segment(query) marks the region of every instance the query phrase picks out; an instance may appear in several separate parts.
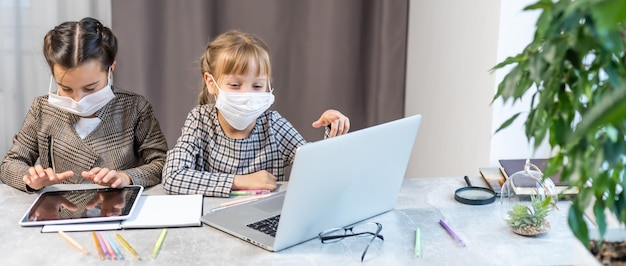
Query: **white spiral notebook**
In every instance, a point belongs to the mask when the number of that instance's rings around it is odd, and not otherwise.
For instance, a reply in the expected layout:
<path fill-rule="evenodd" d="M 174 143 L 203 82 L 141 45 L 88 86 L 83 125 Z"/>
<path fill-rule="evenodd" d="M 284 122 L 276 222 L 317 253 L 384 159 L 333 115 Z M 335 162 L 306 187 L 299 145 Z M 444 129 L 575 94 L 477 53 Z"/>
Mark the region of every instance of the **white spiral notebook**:
<path fill-rule="evenodd" d="M 139 200 L 136 207 L 137 209 L 132 216 L 127 219 L 122 221 L 110 222 L 84 223 L 59 225 L 44 225 L 41 231 L 42 233 L 64 231 L 68 232 L 75 231 L 112 230 L 122 229 L 145 228 L 184 227 L 196 227 L 201 226 L 200 218 L 202 214 L 203 199 L 203 195 L 142 195 Z"/>

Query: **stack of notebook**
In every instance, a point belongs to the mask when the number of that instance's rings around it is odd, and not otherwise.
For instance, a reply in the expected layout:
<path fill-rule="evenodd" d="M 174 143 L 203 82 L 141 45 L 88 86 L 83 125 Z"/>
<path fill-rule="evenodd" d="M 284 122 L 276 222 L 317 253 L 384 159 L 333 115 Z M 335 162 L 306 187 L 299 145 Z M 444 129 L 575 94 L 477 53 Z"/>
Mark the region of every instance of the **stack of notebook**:
<path fill-rule="evenodd" d="M 122 221 L 87 223 L 72 224 L 46 225 L 42 228 L 42 232 L 73 231 L 115 230 L 121 229 L 142 228 L 188 227 L 194 227 L 201 226 L 200 217 L 202 215 L 203 195 L 142 195 L 137 204 L 137 209 L 130 218 Z"/>
<path fill-rule="evenodd" d="M 502 184 L 512 175 L 517 172 L 525 170 L 523 169 L 527 159 L 499 159 L 500 167 L 483 168 L 479 168 L 481 175 L 489 185 L 495 192 L 500 192 Z M 515 182 L 511 182 L 511 186 L 517 195 L 529 195 L 535 193 L 535 188 L 536 182 L 529 179 L 517 179 L 516 177 Z M 553 176 L 549 177 L 555 185 L 557 192 L 560 196 L 572 196 L 577 194 L 578 190 L 574 187 L 570 187 L 568 182 L 561 182 L 559 172 Z M 534 164 L 543 172 L 545 171 L 548 159 L 530 159 L 530 163 Z"/>

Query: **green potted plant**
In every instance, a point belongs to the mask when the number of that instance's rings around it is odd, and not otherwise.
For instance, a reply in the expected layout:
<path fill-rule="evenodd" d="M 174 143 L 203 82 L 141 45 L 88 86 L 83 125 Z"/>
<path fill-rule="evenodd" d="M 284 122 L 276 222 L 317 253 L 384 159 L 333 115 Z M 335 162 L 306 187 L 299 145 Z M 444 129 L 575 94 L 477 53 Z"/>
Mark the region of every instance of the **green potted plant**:
<path fill-rule="evenodd" d="M 550 224 L 547 217 L 551 212 L 553 208 L 553 200 L 551 196 L 546 197 L 542 200 L 540 196 L 534 194 L 530 196 L 530 205 L 522 204 L 515 204 L 508 212 L 509 217 L 507 221 L 508 225 L 511 227 L 512 231 L 520 235 L 529 236 L 534 236 L 542 234 L 546 232 L 550 229 Z"/>
<path fill-rule="evenodd" d="M 537 147 L 546 139 L 556 155 L 549 160 L 544 176 L 551 176 L 561 170 L 561 180 L 567 180 L 580 191 L 573 200 L 568 215 L 568 223 L 574 234 L 585 246 L 589 247 L 589 228 L 584 219 L 584 212 L 587 207 L 592 207 L 601 241 L 606 232 L 606 213 L 613 214 L 623 225 L 626 220 L 626 188 L 625 169 L 626 140 L 626 54 L 625 49 L 626 37 L 626 0 L 540 0 L 524 9 L 542 11 L 536 23 L 536 31 L 532 41 L 520 54 L 508 58 L 495 66 L 493 70 L 510 67 L 510 71 L 499 84 L 493 100 L 501 99 L 504 103 L 521 100 L 524 94 L 531 94 L 530 106 L 525 123 L 525 136 Z M 503 123 L 496 132 L 507 127 L 523 113 L 517 113 Z"/>

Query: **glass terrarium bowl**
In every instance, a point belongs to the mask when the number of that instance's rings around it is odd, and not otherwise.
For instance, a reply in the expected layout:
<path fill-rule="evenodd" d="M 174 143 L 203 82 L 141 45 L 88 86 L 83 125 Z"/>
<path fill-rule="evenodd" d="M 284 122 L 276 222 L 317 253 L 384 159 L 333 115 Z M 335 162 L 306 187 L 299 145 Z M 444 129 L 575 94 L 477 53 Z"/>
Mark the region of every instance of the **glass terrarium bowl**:
<path fill-rule="evenodd" d="M 546 233 L 550 228 L 550 219 L 552 211 L 556 208 L 557 194 L 555 186 L 550 178 L 543 178 L 543 174 L 538 167 L 527 162 L 524 170 L 517 172 L 510 176 L 502 186 L 500 199 L 501 203 L 501 216 L 514 233 L 525 236 L 536 236 Z"/>

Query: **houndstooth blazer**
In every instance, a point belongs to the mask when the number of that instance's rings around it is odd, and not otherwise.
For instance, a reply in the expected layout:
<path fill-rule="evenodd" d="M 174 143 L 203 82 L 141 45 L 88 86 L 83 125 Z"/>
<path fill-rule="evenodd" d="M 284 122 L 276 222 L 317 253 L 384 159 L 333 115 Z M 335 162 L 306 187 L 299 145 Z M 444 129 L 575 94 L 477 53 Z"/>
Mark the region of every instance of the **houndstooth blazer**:
<path fill-rule="evenodd" d="M 63 111 L 48 104 L 48 95 L 36 97 L 30 108 L 20 131 L 15 135 L 12 146 L 0 166 L 0 179 L 5 183 L 18 189 L 27 191 L 22 177 L 28 174 L 28 168 L 38 163 L 45 168 L 54 166 L 57 173 L 71 170 L 75 175 L 62 183 L 80 183 L 84 181 L 81 175 L 81 171 L 88 171 L 95 167 L 104 167 L 118 171 L 122 171 L 130 176 L 134 185 L 150 186 L 160 183 L 167 150 L 167 144 L 150 104 L 144 97 L 127 91 L 114 90 L 115 98 L 95 113 L 102 121 L 92 132 L 83 139 L 79 137 L 73 126 L 79 120 L 79 116 Z"/>

